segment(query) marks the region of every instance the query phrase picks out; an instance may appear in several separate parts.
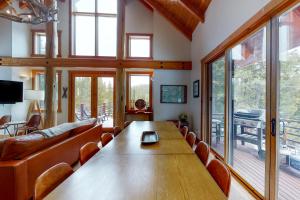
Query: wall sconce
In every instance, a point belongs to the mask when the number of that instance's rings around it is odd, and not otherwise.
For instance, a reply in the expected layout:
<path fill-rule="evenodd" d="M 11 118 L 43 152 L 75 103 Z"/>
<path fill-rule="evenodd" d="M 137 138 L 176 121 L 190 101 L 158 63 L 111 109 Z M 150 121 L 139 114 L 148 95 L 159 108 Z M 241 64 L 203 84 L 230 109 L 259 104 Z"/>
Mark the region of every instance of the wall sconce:
<path fill-rule="evenodd" d="M 30 76 L 29 76 L 26 74 L 20 74 L 19 77 L 20 79 L 26 81 L 30 80 Z"/>

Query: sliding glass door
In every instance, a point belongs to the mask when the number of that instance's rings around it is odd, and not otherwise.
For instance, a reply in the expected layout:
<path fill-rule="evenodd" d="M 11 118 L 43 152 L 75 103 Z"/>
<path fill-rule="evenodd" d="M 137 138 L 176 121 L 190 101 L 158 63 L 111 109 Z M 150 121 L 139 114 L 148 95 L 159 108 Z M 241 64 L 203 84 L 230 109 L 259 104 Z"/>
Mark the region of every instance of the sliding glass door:
<path fill-rule="evenodd" d="M 98 123 L 102 124 L 104 128 L 112 128 L 114 125 L 114 119 L 115 91 L 114 87 L 115 83 L 115 74 L 112 72 L 88 72 L 74 71 L 70 73 L 70 77 L 71 81 L 70 88 L 71 92 L 70 103 L 71 108 L 69 112 L 69 121 L 80 121 L 91 118 L 97 118 Z"/>
<path fill-rule="evenodd" d="M 265 188 L 265 128 L 266 118 L 265 119 L 266 106 L 266 28 L 263 28 L 258 31 L 234 47 L 231 51 L 231 108 L 231 127 L 229 141 L 229 163 L 237 173 L 241 177 L 245 180 L 257 191 L 264 196 Z"/>
<path fill-rule="evenodd" d="M 300 199 L 300 5 L 283 14 L 279 18 L 279 61 L 280 63 L 278 67 L 279 69 L 279 106 L 278 110 L 279 116 L 280 128 L 277 132 L 277 144 L 278 180 L 278 199 L 283 200 L 296 200 Z"/>
<path fill-rule="evenodd" d="M 215 61 L 210 64 L 210 101 L 210 138 L 210 144 L 213 150 L 221 156 L 224 157 L 224 115 L 225 85 L 225 58 L 223 57 Z"/>

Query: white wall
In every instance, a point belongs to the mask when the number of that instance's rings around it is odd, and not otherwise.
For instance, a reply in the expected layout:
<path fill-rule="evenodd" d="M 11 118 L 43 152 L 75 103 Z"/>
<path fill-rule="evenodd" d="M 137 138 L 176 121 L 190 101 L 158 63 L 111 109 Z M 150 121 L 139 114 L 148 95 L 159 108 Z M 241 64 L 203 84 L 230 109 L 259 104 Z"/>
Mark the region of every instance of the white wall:
<path fill-rule="evenodd" d="M 189 109 L 189 108 L 188 104 L 170 104 L 160 103 L 160 85 L 187 85 L 188 87 L 187 102 L 190 102 L 189 95 L 190 92 L 189 87 L 190 75 L 190 71 L 162 70 L 155 70 L 154 72 L 153 85 L 153 93 L 154 115 L 154 120 L 161 121 L 159 120 L 164 120 L 177 119 L 180 114 L 184 112 L 187 113 Z"/>
<path fill-rule="evenodd" d="M 193 81 L 200 79 L 200 60 L 204 57 L 215 48 L 222 42 L 231 34 L 241 26 L 249 19 L 257 13 L 261 8 L 267 4 L 271 0 L 242 0 L 244 1 L 236 0 L 213 0 L 210 5 L 206 13 L 206 20 L 204 24 L 199 24 L 193 34 L 193 39 L 191 49 L 193 68 L 191 75 L 191 80 L 190 84 L 192 85 Z M 191 97 L 190 106 L 190 110 L 193 115 L 193 123 L 194 129 L 199 130 L 200 126 L 200 98 L 195 99 Z"/>
<path fill-rule="evenodd" d="M 12 56 L 15 57 L 29 57 L 31 54 L 31 39 L 32 41 L 31 34 L 30 25 L 12 22 Z"/>
<path fill-rule="evenodd" d="M 0 52 L 0 56 L 11 56 L 12 54 L 12 42 L 11 44 L 12 38 L 12 22 L 9 21 L 2 18 L 0 18 Z"/>

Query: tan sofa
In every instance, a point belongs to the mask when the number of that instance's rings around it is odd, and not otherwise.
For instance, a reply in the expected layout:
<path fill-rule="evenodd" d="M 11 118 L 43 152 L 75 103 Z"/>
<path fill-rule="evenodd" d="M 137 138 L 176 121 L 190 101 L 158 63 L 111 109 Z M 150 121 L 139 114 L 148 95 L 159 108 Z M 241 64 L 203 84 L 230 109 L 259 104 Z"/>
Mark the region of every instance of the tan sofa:
<path fill-rule="evenodd" d="M 74 123 L 68 123 L 55 127 L 24 136 L 0 140 L 0 200 L 27 200 L 33 198 L 34 185 L 37 177 L 52 166 L 59 163 L 64 162 L 68 163 L 71 165 L 75 164 L 79 159 L 79 149 L 88 142 L 99 142 L 102 131 L 102 125 L 97 125 L 95 119 Z"/>

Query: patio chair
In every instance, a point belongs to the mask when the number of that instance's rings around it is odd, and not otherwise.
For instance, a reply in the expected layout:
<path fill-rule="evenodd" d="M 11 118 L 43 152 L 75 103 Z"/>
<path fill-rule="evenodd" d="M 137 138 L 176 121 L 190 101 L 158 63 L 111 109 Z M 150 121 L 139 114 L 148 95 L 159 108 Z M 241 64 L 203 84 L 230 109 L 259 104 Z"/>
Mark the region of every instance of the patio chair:
<path fill-rule="evenodd" d="M 0 130 L 4 130 L 4 134 L 7 132 L 10 136 L 9 128 L 8 130 L 9 125 L 6 124 L 10 122 L 11 122 L 11 115 L 5 115 L 1 117 L 0 120 Z"/>
<path fill-rule="evenodd" d="M 39 129 L 39 126 L 41 122 L 41 116 L 39 115 L 32 115 L 28 122 L 22 127 L 20 127 L 17 131 L 17 135 L 19 132 L 20 131 L 24 131 L 24 134 L 26 134 L 30 133 Z"/>

